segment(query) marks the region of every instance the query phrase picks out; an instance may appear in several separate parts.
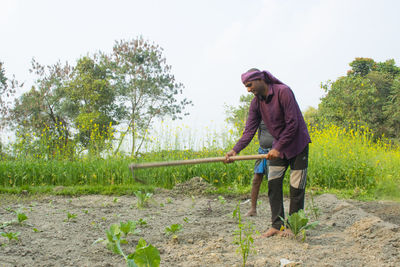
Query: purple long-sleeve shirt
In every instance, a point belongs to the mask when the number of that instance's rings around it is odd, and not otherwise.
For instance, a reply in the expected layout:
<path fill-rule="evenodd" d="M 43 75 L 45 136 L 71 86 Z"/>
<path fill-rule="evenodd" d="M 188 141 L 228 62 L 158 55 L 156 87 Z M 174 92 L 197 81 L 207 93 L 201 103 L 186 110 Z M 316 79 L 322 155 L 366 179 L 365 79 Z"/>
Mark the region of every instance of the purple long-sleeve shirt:
<path fill-rule="evenodd" d="M 260 121 L 263 120 L 267 127 L 270 133 L 275 139 L 272 147 L 280 152 L 280 157 L 289 159 L 299 154 L 311 140 L 302 114 L 292 91 L 289 87 L 281 83 L 269 84 L 268 94 L 265 99 L 261 100 L 254 96 L 250 106 L 248 118 L 245 129 L 242 136 L 233 149 L 237 154 L 250 143 L 258 128 Z M 271 75 L 270 80 L 278 80 Z"/>

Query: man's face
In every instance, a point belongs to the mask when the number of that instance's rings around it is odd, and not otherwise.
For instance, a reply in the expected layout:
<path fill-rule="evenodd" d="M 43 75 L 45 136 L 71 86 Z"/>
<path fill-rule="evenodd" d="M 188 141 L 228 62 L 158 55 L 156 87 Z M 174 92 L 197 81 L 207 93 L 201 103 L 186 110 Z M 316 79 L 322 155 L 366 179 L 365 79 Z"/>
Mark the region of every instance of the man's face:
<path fill-rule="evenodd" d="M 261 80 L 252 80 L 254 81 L 250 81 L 246 83 L 245 84 L 246 89 L 247 87 L 247 91 L 252 93 L 256 96 L 260 97 L 265 95 L 265 89 L 264 85 Z"/>

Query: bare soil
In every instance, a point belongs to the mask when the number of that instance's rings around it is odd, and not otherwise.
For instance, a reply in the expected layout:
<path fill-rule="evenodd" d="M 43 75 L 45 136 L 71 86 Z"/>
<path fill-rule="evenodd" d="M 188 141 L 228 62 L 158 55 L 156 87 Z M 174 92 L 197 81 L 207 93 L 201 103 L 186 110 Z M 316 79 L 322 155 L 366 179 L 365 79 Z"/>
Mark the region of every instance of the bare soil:
<path fill-rule="evenodd" d="M 129 244 L 123 245 L 124 252 L 131 253 L 141 237 L 159 249 L 161 257 L 161 266 L 241 266 L 241 256 L 236 252 L 237 246 L 233 244 L 233 235 L 238 223 L 231 217 L 236 205 L 240 200 L 242 215 L 251 207 L 246 195 L 241 198 L 225 198 L 227 203 L 222 203 L 217 196 L 203 194 L 208 187 L 206 183 L 197 177 L 171 190 L 159 190 L 155 192 L 149 206 L 143 209 L 136 208 L 137 200 L 135 196 L 115 196 L 92 195 L 77 197 L 0 195 L 0 224 L 15 219 L 16 215 L 10 210 L 22 210 L 28 217 L 25 223 L 5 226 L 0 232 L 20 232 L 19 241 L 12 241 L 0 236 L 0 266 L 125 266 L 124 260 L 111 252 L 101 243 L 93 243 L 100 238 L 105 238 L 105 231 L 111 224 L 132 220 L 145 219 L 148 225 L 140 227 L 141 233 L 128 237 Z M 296 262 L 298 266 L 400 266 L 400 203 L 390 202 L 360 202 L 352 200 L 339 200 L 334 195 L 326 194 L 314 197 L 314 207 L 310 202 L 311 196 L 307 197 L 307 210 L 312 218 L 311 207 L 319 213 L 318 220 L 320 224 L 314 229 L 308 231 L 306 240 L 278 237 L 276 236 L 264 239 L 256 238 L 254 244 L 254 252 L 250 255 L 246 266 L 280 266 L 281 258 Z M 267 197 L 262 195 L 257 217 L 244 218 L 254 223 L 256 229 L 261 233 L 268 229 L 270 222 L 270 210 Z M 183 228 L 176 241 L 164 234 L 165 227 L 176 223 L 183 224 Z M 67 221 L 67 212 L 77 215 L 75 219 Z M 288 199 L 284 205 L 288 207 Z"/>

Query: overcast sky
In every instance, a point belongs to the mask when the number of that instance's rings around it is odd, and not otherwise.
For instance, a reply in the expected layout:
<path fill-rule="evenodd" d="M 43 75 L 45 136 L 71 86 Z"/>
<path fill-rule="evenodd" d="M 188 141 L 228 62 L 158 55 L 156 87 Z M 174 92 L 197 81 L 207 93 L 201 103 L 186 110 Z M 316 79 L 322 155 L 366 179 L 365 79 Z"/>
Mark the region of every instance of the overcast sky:
<path fill-rule="evenodd" d="M 28 71 L 33 57 L 41 64 L 53 64 L 58 60 L 74 63 L 81 56 L 98 51 L 110 52 L 115 40 L 135 38 L 140 35 L 164 48 L 164 54 L 177 80 L 185 84 L 184 95 L 195 103 L 189 110 L 191 114 L 183 123 L 193 128 L 206 126 L 220 127 L 225 119 L 224 104 L 237 105 L 240 95 L 247 93 L 240 80 L 240 74 L 252 67 L 269 70 L 272 74 L 291 87 L 302 110 L 310 106 L 317 107 L 323 92 L 320 88 L 321 83 L 345 75 L 351 61 L 356 57 L 370 57 L 379 62 L 392 58 L 400 65 L 400 15 L 400 1 L 352 0 L 206 0 L 197 1 L 183 0 L 148 0 L 144 1 L 100 0 L 93 1 L 79 0 L 34 0 L 0 0 L 0 59 L 4 64 L 8 76 L 15 74 L 17 79 L 31 85 Z"/>

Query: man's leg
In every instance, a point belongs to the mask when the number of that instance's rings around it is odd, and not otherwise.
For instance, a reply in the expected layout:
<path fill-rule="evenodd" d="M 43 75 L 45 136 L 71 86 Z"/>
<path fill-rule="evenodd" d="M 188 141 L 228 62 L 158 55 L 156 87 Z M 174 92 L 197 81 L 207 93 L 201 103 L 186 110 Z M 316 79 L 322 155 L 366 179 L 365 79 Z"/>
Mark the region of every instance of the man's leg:
<path fill-rule="evenodd" d="M 268 195 L 270 204 L 271 212 L 271 216 L 272 226 L 267 232 L 262 235 L 264 237 L 268 237 L 280 233 L 280 229 L 284 222 L 279 217 L 285 218 L 284 217 L 283 193 L 282 188 L 283 180 L 288 164 L 287 160 L 278 158 L 280 159 L 270 160 L 269 162 L 268 185 Z"/>
<path fill-rule="evenodd" d="M 251 207 L 250 211 L 247 212 L 246 216 L 256 216 L 257 214 L 257 201 L 261 184 L 262 183 L 263 175 L 262 173 L 255 173 L 254 176 L 252 184 L 251 197 Z"/>
<path fill-rule="evenodd" d="M 298 211 L 301 209 L 304 209 L 305 191 L 307 177 L 308 157 L 308 144 L 305 149 L 297 156 L 290 160 L 291 173 L 290 174 L 290 202 L 289 215 Z"/>

